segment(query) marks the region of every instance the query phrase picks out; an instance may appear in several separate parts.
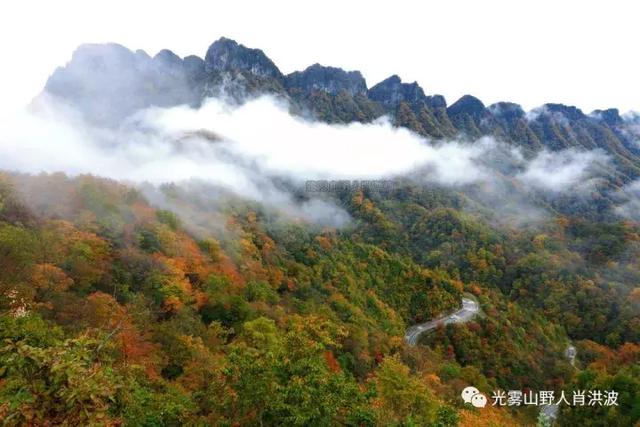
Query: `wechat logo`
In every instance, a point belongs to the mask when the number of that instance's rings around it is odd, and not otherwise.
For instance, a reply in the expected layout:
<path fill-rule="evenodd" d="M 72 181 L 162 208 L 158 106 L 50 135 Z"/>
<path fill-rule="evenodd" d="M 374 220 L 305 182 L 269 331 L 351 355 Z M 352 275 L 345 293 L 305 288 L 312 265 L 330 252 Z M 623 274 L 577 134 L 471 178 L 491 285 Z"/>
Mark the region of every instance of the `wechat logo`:
<path fill-rule="evenodd" d="M 469 403 L 477 408 L 484 408 L 487 403 L 487 399 L 484 394 L 480 393 L 478 389 L 472 386 L 468 386 L 462 391 L 461 396 L 465 404 Z"/>

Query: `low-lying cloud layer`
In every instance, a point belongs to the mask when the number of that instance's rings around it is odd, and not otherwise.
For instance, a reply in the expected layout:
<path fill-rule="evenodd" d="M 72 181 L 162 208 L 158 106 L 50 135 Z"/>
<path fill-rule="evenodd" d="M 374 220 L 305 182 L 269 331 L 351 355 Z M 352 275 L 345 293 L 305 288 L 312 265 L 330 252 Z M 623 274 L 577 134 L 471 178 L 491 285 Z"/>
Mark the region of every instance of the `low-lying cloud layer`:
<path fill-rule="evenodd" d="M 140 184 L 152 184 L 196 182 L 216 186 L 240 197 L 269 205 L 289 214 L 324 223 L 343 224 L 348 217 L 345 212 L 324 199 L 312 198 L 300 203 L 286 190 L 274 183 L 274 177 L 282 178 L 295 185 L 303 186 L 306 180 L 325 179 L 385 179 L 412 174 L 420 175 L 422 181 L 457 187 L 479 183 L 490 183 L 496 179 L 495 164 L 510 164 L 512 177 L 526 187 L 555 192 L 574 190 L 598 175 L 596 165 L 606 164 L 608 159 L 602 152 L 569 150 L 561 152 L 541 152 L 534 159 L 526 160 L 519 151 L 486 138 L 470 144 L 458 142 L 433 143 L 405 129 L 392 126 L 385 118 L 369 124 L 332 125 L 304 120 L 291 115 L 286 104 L 271 97 L 261 97 L 237 107 L 212 98 L 199 109 L 184 107 L 147 109 L 131 117 L 116 131 L 87 126 L 77 114 L 50 98 L 40 97 L 31 110 L 0 124 L 0 169 L 33 173 L 62 171 L 72 174 L 87 173 Z"/>
<path fill-rule="evenodd" d="M 640 180 L 637 180 L 628 184 L 621 189 L 617 195 L 622 200 L 616 210 L 616 212 L 621 216 L 636 221 L 640 221 Z"/>
<path fill-rule="evenodd" d="M 553 152 L 543 151 L 530 161 L 525 170 L 516 176 L 519 180 L 540 189 L 555 192 L 561 192 L 571 188 L 578 190 L 587 190 L 599 174 L 597 169 L 608 165 L 609 159 L 602 150 L 582 151 L 570 149 L 559 152 Z"/>

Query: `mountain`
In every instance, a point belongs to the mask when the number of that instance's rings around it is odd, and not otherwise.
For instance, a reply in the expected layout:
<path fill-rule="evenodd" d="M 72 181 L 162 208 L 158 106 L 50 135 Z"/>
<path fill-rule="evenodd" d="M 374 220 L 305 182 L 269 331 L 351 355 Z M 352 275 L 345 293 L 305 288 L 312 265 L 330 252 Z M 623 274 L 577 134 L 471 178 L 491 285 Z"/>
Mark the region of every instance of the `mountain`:
<path fill-rule="evenodd" d="M 243 70 L 260 77 L 282 80 L 283 78 L 282 74 L 275 64 L 259 49 L 250 49 L 230 39 L 225 38 L 221 38 L 210 46 L 205 57 L 205 71 L 210 74 L 222 72 L 228 72 L 236 70 Z"/>
<path fill-rule="evenodd" d="M 286 85 L 289 90 L 299 89 L 305 92 L 318 91 L 323 91 L 335 95 L 343 91 L 347 92 L 351 96 L 362 95 L 366 95 L 367 91 L 367 87 L 365 79 L 359 71 L 345 71 L 339 68 L 323 66 L 317 63 L 300 72 L 296 71 L 286 76 Z"/>
<path fill-rule="evenodd" d="M 223 95 L 238 102 L 260 94 L 270 94 L 288 99 L 293 105 L 292 111 L 331 123 L 365 122 L 374 120 L 384 114 L 390 115 L 398 126 L 404 126 L 422 135 L 437 139 L 459 138 L 472 140 L 484 136 L 490 136 L 532 151 L 543 149 L 558 150 L 574 147 L 580 149 L 601 149 L 610 155 L 621 171 L 625 182 L 640 176 L 640 129 L 633 117 L 625 118 L 614 108 L 599 110 L 587 115 L 576 107 L 550 103 L 528 112 L 515 103 L 500 102 L 487 107 L 476 97 L 467 94 L 449 106 L 442 95 L 427 95 L 417 82 L 404 83 L 396 74 L 369 88 L 360 71 L 346 71 L 340 68 L 315 64 L 303 70 L 284 75 L 262 50 L 249 48 L 228 38 L 221 38 L 210 46 L 204 58 L 192 55 L 182 59 L 169 50 L 161 50 L 153 59 L 143 51 L 134 52 L 117 44 L 85 45 L 79 47 L 68 64 L 56 70 L 47 82 L 44 91 L 75 105 L 90 122 L 116 127 L 121 120 L 141 109 L 151 106 L 199 105 L 206 97 Z"/>
<path fill-rule="evenodd" d="M 75 51 L 70 62 L 64 67 L 56 70 L 46 83 L 45 91 L 70 103 L 83 113 L 88 120 L 98 124 L 115 125 L 138 110 L 152 106 L 171 106 L 181 104 L 192 104 L 200 101 L 201 90 L 197 85 L 198 75 L 193 66 L 193 60 L 183 60 L 168 50 L 163 50 L 152 58 L 145 52 L 140 50 L 133 52 L 120 45 L 114 44 L 84 45 Z"/>
<path fill-rule="evenodd" d="M 597 151 L 606 154 L 608 164 L 601 167 L 600 177 L 591 190 L 598 203 L 587 204 L 570 197 L 548 199 L 547 193 L 540 196 L 559 212 L 573 215 L 576 211 L 603 219 L 615 210 L 617 193 L 640 176 L 640 121 L 637 116 L 621 116 L 615 108 L 600 110 L 587 114 L 576 107 L 550 102 L 528 112 L 516 103 L 500 102 L 487 106 L 479 99 L 471 95 L 465 95 L 449 106 L 442 95 L 428 95 L 417 82 L 403 82 L 399 76 L 393 75 L 369 88 L 360 71 L 347 71 L 336 67 L 314 64 L 303 70 L 284 75 L 262 50 L 247 47 L 227 38 L 221 38 L 209 46 L 204 59 L 194 55 L 181 58 L 168 50 L 162 50 L 152 58 L 143 51 L 132 51 L 120 45 L 84 45 L 78 48 L 67 65 L 56 70 L 47 83 L 44 91 L 76 107 L 88 121 L 103 126 L 118 127 L 125 118 L 140 110 L 152 106 L 166 107 L 185 104 L 197 107 L 209 97 L 222 97 L 228 102 L 242 103 L 259 95 L 266 94 L 288 100 L 291 113 L 329 123 L 372 122 L 385 114 L 395 124 L 435 141 L 455 139 L 471 143 L 485 136 L 520 148 L 525 157 L 532 157 L 542 150 L 557 152 L 564 150 Z"/>

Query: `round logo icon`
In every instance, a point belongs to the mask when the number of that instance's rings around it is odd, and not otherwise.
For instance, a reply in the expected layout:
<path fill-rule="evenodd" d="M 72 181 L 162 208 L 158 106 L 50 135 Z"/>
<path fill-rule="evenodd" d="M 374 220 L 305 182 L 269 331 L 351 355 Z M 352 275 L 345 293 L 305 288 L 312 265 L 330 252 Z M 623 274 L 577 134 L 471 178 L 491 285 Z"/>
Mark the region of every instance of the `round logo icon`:
<path fill-rule="evenodd" d="M 477 408 L 484 408 L 487 403 L 487 399 L 485 395 L 479 392 L 477 388 L 472 386 L 468 386 L 461 391 L 461 396 L 466 405 L 468 403 Z"/>
<path fill-rule="evenodd" d="M 479 394 L 479 390 L 473 386 L 469 386 L 462 390 L 461 396 L 464 402 L 466 403 L 470 403 L 472 402 L 472 398 L 475 394 Z"/>

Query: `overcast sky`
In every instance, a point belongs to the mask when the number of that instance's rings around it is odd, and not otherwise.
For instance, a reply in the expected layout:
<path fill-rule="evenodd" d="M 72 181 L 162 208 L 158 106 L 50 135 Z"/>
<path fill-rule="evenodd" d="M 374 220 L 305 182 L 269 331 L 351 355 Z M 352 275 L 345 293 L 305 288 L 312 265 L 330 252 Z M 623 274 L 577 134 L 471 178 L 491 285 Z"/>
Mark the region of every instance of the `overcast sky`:
<path fill-rule="evenodd" d="M 152 55 L 162 48 L 169 48 L 181 56 L 191 54 L 204 55 L 209 44 L 221 36 L 230 37 L 247 46 L 262 48 L 285 74 L 316 62 L 361 71 L 370 86 L 395 73 L 405 81 L 418 81 L 427 93 L 441 93 L 451 103 L 465 93 L 476 95 L 487 104 L 500 100 L 515 101 L 530 109 L 546 102 L 559 102 L 575 105 L 588 112 L 596 108 L 618 107 L 623 111 L 640 110 L 640 58 L 638 46 L 640 39 L 640 2 L 619 0 L 597 1 L 498 0 L 374 1 L 325 0 L 321 2 L 288 1 L 142 1 L 138 0 L 82 1 L 61 0 L 51 1 L 21 0 L 0 5 L 0 51 L 3 57 L 0 84 L 0 112 L 8 111 L 26 103 L 39 92 L 55 67 L 66 63 L 77 45 L 89 42 L 118 42 L 132 49 L 143 49 Z"/>

